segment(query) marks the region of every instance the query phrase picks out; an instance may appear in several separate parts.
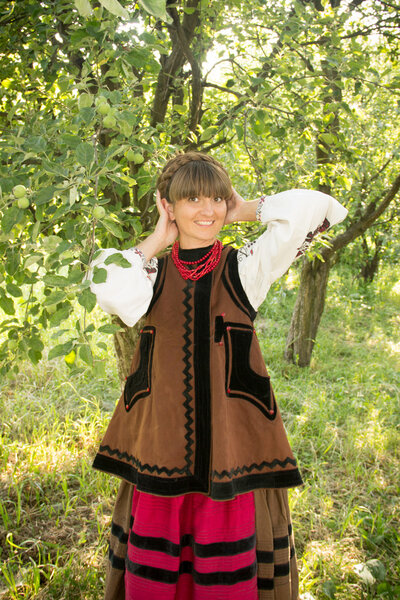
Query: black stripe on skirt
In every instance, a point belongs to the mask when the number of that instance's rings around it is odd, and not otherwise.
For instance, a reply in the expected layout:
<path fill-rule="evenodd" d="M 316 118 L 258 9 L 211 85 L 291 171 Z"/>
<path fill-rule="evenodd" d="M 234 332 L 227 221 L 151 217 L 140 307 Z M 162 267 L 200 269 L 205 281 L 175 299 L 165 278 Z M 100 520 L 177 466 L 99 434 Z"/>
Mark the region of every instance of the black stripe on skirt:
<path fill-rule="evenodd" d="M 191 561 L 183 561 L 178 571 L 163 569 L 140 564 L 130 561 L 127 557 L 126 564 L 126 568 L 131 574 L 154 581 L 172 584 L 177 583 L 179 575 L 184 573 L 192 575 L 194 582 L 200 585 L 206 586 L 219 585 L 231 585 L 252 579 L 256 575 L 257 569 L 257 563 L 255 562 L 248 566 L 232 571 L 219 571 L 208 573 L 201 573 L 195 570 Z"/>

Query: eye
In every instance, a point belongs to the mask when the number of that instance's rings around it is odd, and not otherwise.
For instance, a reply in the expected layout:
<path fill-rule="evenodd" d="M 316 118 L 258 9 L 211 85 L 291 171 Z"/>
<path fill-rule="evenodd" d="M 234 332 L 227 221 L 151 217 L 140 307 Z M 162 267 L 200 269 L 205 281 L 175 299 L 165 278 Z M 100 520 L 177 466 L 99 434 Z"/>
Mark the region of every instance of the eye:
<path fill-rule="evenodd" d="M 190 202 L 198 202 L 199 198 L 198 200 L 198 197 L 189 197 L 188 200 Z"/>
<path fill-rule="evenodd" d="M 215 197 L 214 200 L 217 203 L 219 203 L 223 202 L 223 198 L 218 196 L 219 197 Z"/>

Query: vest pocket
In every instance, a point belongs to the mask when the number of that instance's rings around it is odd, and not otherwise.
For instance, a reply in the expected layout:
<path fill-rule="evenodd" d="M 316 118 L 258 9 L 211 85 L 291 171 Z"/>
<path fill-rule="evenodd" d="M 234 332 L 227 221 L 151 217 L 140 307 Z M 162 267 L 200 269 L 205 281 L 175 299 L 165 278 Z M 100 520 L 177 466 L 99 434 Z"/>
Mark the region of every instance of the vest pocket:
<path fill-rule="evenodd" d="M 225 329 L 224 334 L 226 358 L 226 374 L 225 381 L 226 393 L 228 397 L 241 398 L 251 403 L 255 406 L 270 420 L 274 419 L 276 415 L 276 406 L 270 384 L 270 380 L 269 376 L 264 376 L 257 373 L 253 370 L 250 364 L 250 354 L 253 341 L 254 331 L 252 327 L 243 324 L 225 323 Z"/>
<path fill-rule="evenodd" d="M 124 389 L 124 399 L 126 412 L 130 410 L 138 400 L 151 394 L 151 375 L 153 354 L 155 335 L 155 328 L 147 326 L 141 330 L 139 348 L 139 364 L 136 370 L 127 377 Z"/>

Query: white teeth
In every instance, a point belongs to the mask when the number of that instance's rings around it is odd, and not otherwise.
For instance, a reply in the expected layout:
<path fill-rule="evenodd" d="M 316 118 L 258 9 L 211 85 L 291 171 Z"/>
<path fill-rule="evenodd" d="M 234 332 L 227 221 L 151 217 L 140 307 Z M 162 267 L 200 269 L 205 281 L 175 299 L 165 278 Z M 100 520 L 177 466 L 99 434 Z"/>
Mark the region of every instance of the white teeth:
<path fill-rule="evenodd" d="M 212 221 L 198 221 L 195 223 L 202 225 L 210 225 L 214 222 Z"/>

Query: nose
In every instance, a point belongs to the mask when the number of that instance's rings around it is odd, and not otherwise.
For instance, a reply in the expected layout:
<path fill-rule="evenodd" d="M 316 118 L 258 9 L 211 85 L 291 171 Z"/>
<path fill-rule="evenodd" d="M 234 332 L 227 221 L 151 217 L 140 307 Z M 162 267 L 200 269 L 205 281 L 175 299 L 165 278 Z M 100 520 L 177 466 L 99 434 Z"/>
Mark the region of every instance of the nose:
<path fill-rule="evenodd" d="M 213 215 L 214 211 L 214 203 L 212 198 L 204 198 L 202 199 L 201 208 L 201 213 L 208 216 Z"/>

